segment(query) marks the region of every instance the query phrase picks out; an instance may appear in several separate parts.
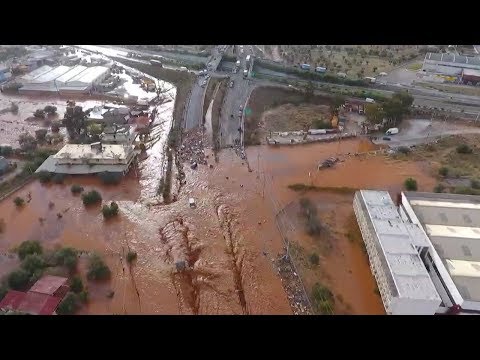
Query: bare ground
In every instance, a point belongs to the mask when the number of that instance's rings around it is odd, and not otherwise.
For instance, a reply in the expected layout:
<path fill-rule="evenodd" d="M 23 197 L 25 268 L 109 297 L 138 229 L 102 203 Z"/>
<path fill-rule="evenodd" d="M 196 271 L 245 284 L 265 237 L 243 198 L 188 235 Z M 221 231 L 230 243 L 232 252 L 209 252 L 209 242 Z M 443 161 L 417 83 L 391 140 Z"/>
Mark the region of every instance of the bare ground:
<path fill-rule="evenodd" d="M 330 105 L 331 99 L 326 96 L 313 96 L 309 99 L 306 98 L 305 93 L 299 91 L 276 87 L 256 87 L 253 91 L 250 97 L 247 107 L 251 109 L 251 114 L 245 118 L 245 143 L 248 145 L 261 143 L 261 131 L 259 125 L 261 121 L 263 113 L 268 110 L 284 104 L 289 104 L 298 105 L 307 103 L 315 105 Z"/>

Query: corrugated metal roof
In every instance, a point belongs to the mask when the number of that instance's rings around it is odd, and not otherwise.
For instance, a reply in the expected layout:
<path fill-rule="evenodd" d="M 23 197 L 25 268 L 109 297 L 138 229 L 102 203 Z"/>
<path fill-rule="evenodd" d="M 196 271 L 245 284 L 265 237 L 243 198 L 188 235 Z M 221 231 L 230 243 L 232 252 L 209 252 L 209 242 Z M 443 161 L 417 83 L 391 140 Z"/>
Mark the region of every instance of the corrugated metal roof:
<path fill-rule="evenodd" d="M 71 69 L 70 67 L 66 66 L 59 66 L 57 67 L 52 69 L 52 70 L 45 73 L 35 78 L 32 82 L 39 83 L 43 83 L 52 81 L 64 74 Z"/>
<path fill-rule="evenodd" d="M 101 66 L 94 66 L 88 68 L 84 71 L 73 77 L 68 81 L 70 82 L 74 82 L 91 83 L 104 74 L 109 71 L 109 68 Z"/>
<path fill-rule="evenodd" d="M 480 196 L 453 194 L 441 194 L 410 192 L 405 192 L 405 196 L 425 230 L 457 289 L 463 299 L 473 301 L 480 301 Z"/>
<path fill-rule="evenodd" d="M 56 79 L 57 82 L 60 82 L 65 83 L 69 81 L 72 78 L 76 76 L 87 69 L 87 67 L 80 65 L 79 65 L 72 68 L 68 71 Z"/>
<path fill-rule="evenodd" d="M 417 225 L 403 222 L 388 192 L 382 191 L 360 190 L 367 212 L 376 234 L 377 246 L 377 251 L 383 258 L 386 273 L 390 275 L 399 297 L 413 299 L 441 300 L 431 279 L 415 247 L 418 244 L 428 244 L 428 240 L 422 232 L 414 229 Z"/>

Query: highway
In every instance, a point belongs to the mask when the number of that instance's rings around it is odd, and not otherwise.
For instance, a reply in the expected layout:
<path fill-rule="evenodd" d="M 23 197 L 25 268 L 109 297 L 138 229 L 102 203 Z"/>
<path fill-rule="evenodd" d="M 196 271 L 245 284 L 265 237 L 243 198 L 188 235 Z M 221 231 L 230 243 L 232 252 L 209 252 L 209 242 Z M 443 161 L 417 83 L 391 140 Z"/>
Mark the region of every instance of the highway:
<path fill-rule="evenodd" d="M 240 55 L 240 46 L 236 46 L 237 50 L 237 58 L 241 60 L 241 65 L 237 73 L 230 73 L 230 79 L 234 81 L 234 85 L 232 88 L 228 87 L 225 95 L 220 117 L 220 143 L 221 147 L 227 147 L 235 145 L 236 142 L 240 143 L 241 135 L 239 129 L 243 129 L 242 123 L 245 104 L 249 93 L 253 87 L 252 80 L 248 78 L 246 80 L 243 76 L 243 70 L 246 69 L 246 55 L 253 55 L 253 52 L 250 46 L 245 45 L 243 48 L 243 53 Z"/>

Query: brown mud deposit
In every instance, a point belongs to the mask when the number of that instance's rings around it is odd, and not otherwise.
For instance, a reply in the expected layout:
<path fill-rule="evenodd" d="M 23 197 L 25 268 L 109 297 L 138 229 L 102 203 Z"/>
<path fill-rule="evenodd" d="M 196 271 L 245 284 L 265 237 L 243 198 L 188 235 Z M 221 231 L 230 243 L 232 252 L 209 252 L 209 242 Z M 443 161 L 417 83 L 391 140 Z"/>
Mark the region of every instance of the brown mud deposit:
<path fill-rule="evenodd" d="M 284 223 L 284 235 L 291 241 L 293 256 L 307 291 L 311 291 L 314 284 L 318 282 L 328 287 L 335 296 L 334 314 L 383 314 L 384 310 L 379 297 L 375 292 L 375 282 L 371 273 L 355 221 L 352 222 L 352 208 L 353 194 L 336 194 L 321 192 L 298 193 L 289 189 L 288 185 L 297 183 L 322 187 L 338 187 L 388 190 L 393 194 L 402 190 L 404 180 L 408 177 L 416 177 L 420 191 L 429 191 L 435 183 L 435 179 L 430 176 L 427 167 L 420 163 L 400 161 L 381 155 L 353 155 L 357 153 L 374 150 L 374 145 L 356 139 L 343 141 L 339 143 L 319 144 L 291 147 L 271 147 L 263 146 L 248 148 L 247 153 L 251 168 L 257 173 L 267 190 L 265 195 L 273 198 L 272 203 L 277 203 L 276 210 Z M 313 237 L 306 234 L 304 221 L 300 216 L 298 201 L 302 197 L 306 197 L 316 205 L 322 229 L 320 236 Z M 317 171 L 318 163 L 326 158 L 336 155 L 343 159 L 332 168 Z M 309 261 L 309 256 L 316 252 L 320 258 L 319 266 L 313 266 Z"/>
<path fill-rule="evenodd" d="M 27 132 L 34 136 L 37 129 L 49 129 L 51 121 L 62 119 L 66 109 L 68 97 L 55 95 L 41 95 L 33 96 L 13 95 L 2 93 L 0 95 L 0 110 L 10 107 L 12 101 L 18 105 L 18 113 L 14 114 L 10 112 L 6 112 L 0 115 L 0 144 L 6 143 L 19 148 L 18 139 L 20 134 Z M 93 107 L 102 104 L 101 97 L 96 98 L 87 96 L 80 97 L 76 95 L 75 99 L 77 105 L 81 106 L 85 109 Z M 57 114 L 44 119 L 37 119 L 32 116 L 36 109 L 42 109 L 47 105 L 52 105 L 57 107 Z"/>
<path fill-rule="evenodd" d="M 132 174 L 116 186 L 103 186 L 96 178 L 84 177 L 67 178 L 64 185 L 42 185 L 36 180 L 0 203 L 0 212 L 6 223 L 4 231 L 0 236 L 0 252 L 7 252 L 23 241 L 37 238 L 47 250 L 58 245 L 75 247 L 86 254 L 97 252 L 104 258 L 113 273 L 110 281 L 99 283 L 87 281 L 91 301 L 80 313 L 98 314 L 289 314 L 291 311 L 280 280 L 275 273 L 271 261 L 281 250 L 268 207 L 258 195 L 255 177 L 231 150 L 220 153 L 220 164 L 212 168 L 200 164 L 196 171 L 186 167 L 187 181 L 176 202 L 166 206 L 152 206 L 140 201 L 143 192 L 137 177 Z M 98 207 L 85 208 L 79 197 L 71 194 L 70 187 L 74 183 L 82 185 L 87 191 L 94 188 L 100 191 L 104 202 L 116 201 L 120 209 L 118 218 L 105 221 Z M 15 207 L 12 200 L 15 196 L 26 197 L 30 191 L 33 200 L 21 209 Z M 139 256 L 131 267 L 126 261 L 127 251 L 135 251 Z M 184 260 L 187 264 L 185 271 L 177 271 L 175 264 Z M 197 206 L 194 210 L 188 206 L 188 197 L 196 198 Z M 84 278 L 86 259 L 82 257 L 79 268 Z M 48 206 L 50 201 L 54 202 L 53 209 Z M 108 297 L 112 290 L 115 296 Z M 153 178 L 156 174 L 147 174 Z"/>

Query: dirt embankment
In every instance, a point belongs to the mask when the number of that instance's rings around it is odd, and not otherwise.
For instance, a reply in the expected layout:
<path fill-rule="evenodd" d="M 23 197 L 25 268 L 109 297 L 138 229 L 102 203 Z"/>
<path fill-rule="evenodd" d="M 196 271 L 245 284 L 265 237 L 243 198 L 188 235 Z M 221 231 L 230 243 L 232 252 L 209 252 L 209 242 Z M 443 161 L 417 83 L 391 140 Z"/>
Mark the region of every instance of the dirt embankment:
<path fill-rule="evenodd" d="M 262 133 L 259 126 L 261 123 L 263 113 L 268 110 L 285 104 L 292 104 L 296 106 L 307 103 L 309 104 L 329 106 L 331 103 L 331 97 L 325 96 L 315 95 L 307 97 L 305 93 L 295 90 L 291 90 L 283 88 L 266 86 L 268 87 L 259 87 L 254 89 L 250 97 L 247 107 L 251 110 L 251 114 L 245 117 L 245 144 L 250 145 L 259 144 L 261 139 Z"/>
<path fill-rule="evenodd" d="M 222 106 L 226 92 L 227 88 L 227 84 L 228 80 L 224 78 L 220 83 L 217 93 L 212 106 L 212 134 L 213 142 L 214 146 L 213 147 L 216 161 L 218 161 L 217 157 L 217 153 L 220 148 L 220 140 L 219 136 L 220 122 L 220 115 Z"/>
<path fill-rule="evenodd" d="M 219 83 L 221 79 L 215 78 L 211 78 L 206 89 L 205 99 L 203 107 L 203 116 L 204 118 L 206 114 L 211 101 L 218 83 Z"/>

